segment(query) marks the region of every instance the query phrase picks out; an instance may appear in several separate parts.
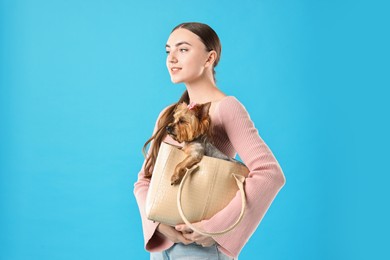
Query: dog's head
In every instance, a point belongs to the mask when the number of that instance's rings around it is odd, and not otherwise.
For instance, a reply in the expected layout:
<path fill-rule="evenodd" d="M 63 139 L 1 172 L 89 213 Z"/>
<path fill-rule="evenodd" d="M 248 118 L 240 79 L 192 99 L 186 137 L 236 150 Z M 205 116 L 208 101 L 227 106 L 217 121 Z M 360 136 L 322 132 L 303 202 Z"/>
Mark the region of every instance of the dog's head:
<path fill-rule="evenodd" d="M 199 137 L 203 135 L 208 135 L 211 122 L 209 115 L 209 111 L 211 102 L 203 104 L 194 104 L 192 103 L 189 105 L 184 102 L 177 106 L 174 112 L 174 121 L 166 126 L 167 133 L 175 140 L 179 142 L 190 142 Z"/>

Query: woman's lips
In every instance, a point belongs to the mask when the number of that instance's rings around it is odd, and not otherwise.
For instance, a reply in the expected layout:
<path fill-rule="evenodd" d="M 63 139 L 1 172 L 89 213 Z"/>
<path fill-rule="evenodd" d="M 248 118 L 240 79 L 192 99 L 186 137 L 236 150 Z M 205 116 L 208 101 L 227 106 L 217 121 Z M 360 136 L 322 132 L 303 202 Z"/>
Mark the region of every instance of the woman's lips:
<path fill-rule="evenodd" d="M 178 67 L 173 67 L 170 69 L 172 74 L 174 74 L 180 71 L 182 69 Z"/>

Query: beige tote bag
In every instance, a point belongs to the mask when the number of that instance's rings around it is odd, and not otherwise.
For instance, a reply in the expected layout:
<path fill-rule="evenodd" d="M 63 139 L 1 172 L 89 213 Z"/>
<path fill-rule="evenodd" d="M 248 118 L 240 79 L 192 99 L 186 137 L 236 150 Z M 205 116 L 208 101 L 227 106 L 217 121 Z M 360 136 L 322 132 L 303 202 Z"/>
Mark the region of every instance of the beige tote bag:
<path fill-rule="evenodd" d="M 188 170 L 180 184 L 180 185 L 171 186 L 171 177 L 177 164 L 186 158 L 186 154 L 177 147 L 166 143 L 162 141 L 154 168 L 146 201 L 146 214 L 148 219 L 173 226 L 179 224 L 186 224 L 198 233 L 205 235 L 218 235 L 223 234 L 231 230 L 238 225 L 244 214 L 246 204 L 244 188 L 244 182 L 249 172 L 248 168 L 242 164 L 205 156 L 203 158 L 199 164 Z M 231 226 L 221 231 L 209 233 L 198 229 L 191 224 L 210 218 L 229 204 L 230 201 L 235 197 L 238 190 L 241 192 L 242 206 L 240 215 L 235 223 Z"/>

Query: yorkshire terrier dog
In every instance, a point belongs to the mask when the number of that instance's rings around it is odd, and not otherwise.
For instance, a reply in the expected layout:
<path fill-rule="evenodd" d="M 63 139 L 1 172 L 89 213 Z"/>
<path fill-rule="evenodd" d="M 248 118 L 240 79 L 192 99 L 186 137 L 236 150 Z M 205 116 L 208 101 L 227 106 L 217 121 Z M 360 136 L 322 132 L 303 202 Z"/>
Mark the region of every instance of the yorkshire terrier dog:
<path fill-rule="evenodd" d="M 179 184 L 184 176 L 187 169 L 189 169 L 201 161 L 204 155 L 231 161 L 240 162 L 227 156 L 215 147 L 210 141 L 211 129 L 210 130 L 211 120 L 209 114 L 211 103 L 199 104 L 192 103 L 188 105 L 184 102 L 176 107 L 174 114 L 174 121 L 167 126 L 166 129 L 167 133 L 175 140 L 180 143 L 184 142 L 184 145 L 182 149 L 187 156 L 185 159 L 176 166 L 174 173 L 171 178 L 171 185 Z"/>

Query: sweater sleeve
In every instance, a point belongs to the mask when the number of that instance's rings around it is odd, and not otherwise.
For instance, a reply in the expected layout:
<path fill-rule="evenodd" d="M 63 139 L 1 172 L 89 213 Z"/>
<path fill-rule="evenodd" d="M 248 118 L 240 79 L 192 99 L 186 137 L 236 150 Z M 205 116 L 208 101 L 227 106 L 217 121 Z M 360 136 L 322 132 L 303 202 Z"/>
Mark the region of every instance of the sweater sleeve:
<path fill-rule="evenodd" d="M 219 105 L 219 118 L 223 126 L 230 141 L 240 157 L 250 170 L 249 174 L 245 181 L 245 190 L 247 203 L 244 216 L 241 222 L 235 229 L 223 235 L 213 237 L 222 252 L 236 258 L 257 227 L 277 194 L 285 183 L 285 178 L 281 168 L 276 159 L 269 148 L 261 138 L 244 106 L 235 97 L 229 97 Z M 200 223 L 203 228 L 208 231 L 215 232 L 224 229 L 233 224 L 239 216 L 241 209 L 241 199 L 239 191 L 231 202 L 224 209 L 208 220 L 204 220 Z"/>
<path fill-rule="evenodd" d="M 168 239 L 164 236 L 158 232 L 155 231 L 159 223 L 147 219 L 146 214 L 145 206 L 146 202 L 146 197 L 149 189 L 150 179 L 146 178 L 145 177 L 144 167 L 146 160 L 145 160 L 140 171 L 138 175 L 138 179 L 134 185 L 134 195 L 136 199 L 138 205 L 142 223 L 144 239 L 144 245 L 146 250 L 150 252 L 159 252 L 171 247 L 174 243 Z M 165 108 L 160 114 L 156 122 L 153 134 L 157 131 L 157 123 L 159 119 L 165 110 Z M 153 147 L 153 141 L 151 142 L 149 150 Z"/>

